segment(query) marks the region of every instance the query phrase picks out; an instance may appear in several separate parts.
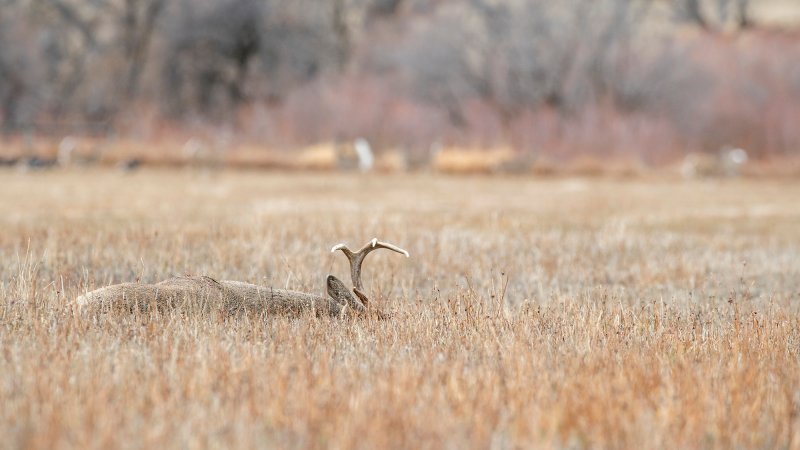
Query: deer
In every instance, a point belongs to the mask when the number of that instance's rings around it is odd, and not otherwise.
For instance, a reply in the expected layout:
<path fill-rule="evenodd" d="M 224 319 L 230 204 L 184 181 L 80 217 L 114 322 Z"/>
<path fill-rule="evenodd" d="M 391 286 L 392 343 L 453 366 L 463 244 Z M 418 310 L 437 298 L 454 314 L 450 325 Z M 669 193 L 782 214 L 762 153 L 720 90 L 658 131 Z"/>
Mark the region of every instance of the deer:
<path fill-rule="evenodd" d="M 383 320 L 389 317 L 370 300 L 364 291 L 361 275 L 363 262 L 367 255 L 376 249 L 384 249 L 410 256 L 407 251 L 395 245 L 374 238 L 357 251 L 352 251 L 344 242 L 333 246 L 330 252 L 342 251 L 349 261 L 352 288 L 348 289 L 344 283 L 333 275 L 327 275 L 326 290 L 328 297 L 298 291 L 268 287 L 239 281 L 217 280 L 208 276 L 178 276 L 153 284 L 133 282 L 111 285 L 85 293 L 76 299 L 77 305 L 82 308 L 92 307 L 106 310 L 147 311 L 151 308 L 162 309 L 180 309 L 219 310 L 230 315 L 243 312 L 264 313 L 271 315 L 299 315 L 310 310 L 316 317 L 328 316 L 333 318 L 373 316 Z"/>

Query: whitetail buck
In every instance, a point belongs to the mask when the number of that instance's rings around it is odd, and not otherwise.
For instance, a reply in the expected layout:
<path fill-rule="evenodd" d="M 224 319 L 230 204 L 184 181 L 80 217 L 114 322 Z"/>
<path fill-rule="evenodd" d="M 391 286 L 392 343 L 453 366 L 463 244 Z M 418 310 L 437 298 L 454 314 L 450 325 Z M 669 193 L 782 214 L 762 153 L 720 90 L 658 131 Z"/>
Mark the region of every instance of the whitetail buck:
<path fill-rule="evenodd" d="M 152 307 L 160 309 L 181 308 L 192 308 L 202 310 L 219 310 L 229 313 L 248 312 L 289 315 L 295 315 L 309 310 L 320 316 L 342 317 L 347 315 L 358 316 L 373 314 L 380 318 L 386 318 L 385 314 L 377 309 L 362 290 L 361 269 L 364 258 L 374 250 L 383 248 L 409 256 L 408 252 L 394 245 L 374 239 L 354 253 L 344 244 L 335 245 L 330 252 L 341 250 L 349 260 L 354 297 L 341 280 L 329 274 L 326 281 L 326 288 L 329 298 L 303 292 L 267 287 L 236 281 L 218 281 L 208 276 L 189 276 L 175 277 L 155 284 L 127 283 L 112 285 L 89 292 L 79 297 L 76 301 L 81 307 L 96 307 L 129 310 L 146 310 Z"/>

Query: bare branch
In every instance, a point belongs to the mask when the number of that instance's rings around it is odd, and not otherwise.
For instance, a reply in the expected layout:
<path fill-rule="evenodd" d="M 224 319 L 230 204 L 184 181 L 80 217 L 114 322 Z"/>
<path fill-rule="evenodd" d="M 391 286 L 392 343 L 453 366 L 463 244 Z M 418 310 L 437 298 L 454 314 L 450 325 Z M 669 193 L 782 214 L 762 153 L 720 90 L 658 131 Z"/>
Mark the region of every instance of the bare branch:
<path fill-rule="evenodd" d="M 79 33 L 89 48 L 93 50 L 97 47 L 97 41 L 95 38 L 95 33 L 87 22 L 83 20 L 74 8 L 62 0 L 55 0 L 52 4 L 63 20 L 73 26 Z"/>

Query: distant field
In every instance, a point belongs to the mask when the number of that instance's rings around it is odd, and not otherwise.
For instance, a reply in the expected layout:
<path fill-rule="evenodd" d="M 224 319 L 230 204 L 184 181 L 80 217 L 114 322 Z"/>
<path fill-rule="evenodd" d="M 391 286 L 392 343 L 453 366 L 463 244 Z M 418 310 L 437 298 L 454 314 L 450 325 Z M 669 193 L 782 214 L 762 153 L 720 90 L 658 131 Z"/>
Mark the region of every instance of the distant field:
<path fill-rule="evenodd" d="M 0 433 L 7 448 L 453 448 L 800 448 L 800 181 L 692 181 L 443 177 L 424 175 L 371 176 L 147 170 L 126 174 L 105 170 L 74 170 L 31 173 L 3 170 L 0 177 Z M 321 293 L 328 272 L 346 280 L 346 260 L 328 250 L 341 240 L 357 246 L 376 235 L 410 250 L 410 260 L 379 253 L 365 263 L 366 288 L 395 316 L 389 321 L 347 321 L 181 314 L 98 316 L 81 314 L 72 303 L 78 293 L 113 282 L 158 280 L 188 272 Z"/>

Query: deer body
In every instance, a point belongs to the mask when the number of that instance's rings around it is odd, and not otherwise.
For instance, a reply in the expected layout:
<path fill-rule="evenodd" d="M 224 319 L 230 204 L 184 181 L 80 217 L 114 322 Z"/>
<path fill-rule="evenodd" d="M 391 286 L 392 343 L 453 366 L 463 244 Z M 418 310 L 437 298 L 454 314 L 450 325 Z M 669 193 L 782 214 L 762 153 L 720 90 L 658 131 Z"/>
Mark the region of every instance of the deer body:
<path fill-rule="evenodd" d="M 218 310 L 231 314 L 243 312 L 255 313 L 262 312 L 269 314 L 298 314 L 305 310 L 313 310 L 318 315 L 337 317 L 341 315 L 345 306 L 329 298 L 297 291 L 273 288 L 235 281 L 217 281 L 209 277 L 201 276 L 187 276 L 171 278 L 155 284 L 133 283 L 123 283 L 102 288 L 88 293 L 78 298 L 77 303 L 81 306 L 100 306 L 114 308 L 147 310 L 152 307 L 159 309 L 171 309 L 175 308 L 205 310 Z"/>
<path fill-rule="evenodd" d="M 382 243 L 374 239 L 356 254 L 342 244 L 335 246 L 331 251 L 342 250 L 350 261 L 354 297 L 341 281 L 332 275 L 328 276 L 326 282 L 327 297 L 297 291 L 274 288 L 236 281 L 218 281 L 208 276 L 185 276 L 171 278 L 154 284 L 136 283 L 125 283 L 108 286 L 87 293 L 77 298 L 76 303 L 82 307 L 95 307 L 123 310 L 172 309 L 178 308 L 204 311 L 215 310 L 229 314 L 244 313 L 265 313 L 269 315 L 297 315 L 310 310 L 317 316 L 341 317 L 347 315 L 363 315 L 368 312 L 369 300 L 361 290 L 360 268 L 365 255 L 374 249 L 385 248 L 408 255 L 406 251 L 390 244 Z M 376 311 L 378 317 L 384 315 Z"/>

